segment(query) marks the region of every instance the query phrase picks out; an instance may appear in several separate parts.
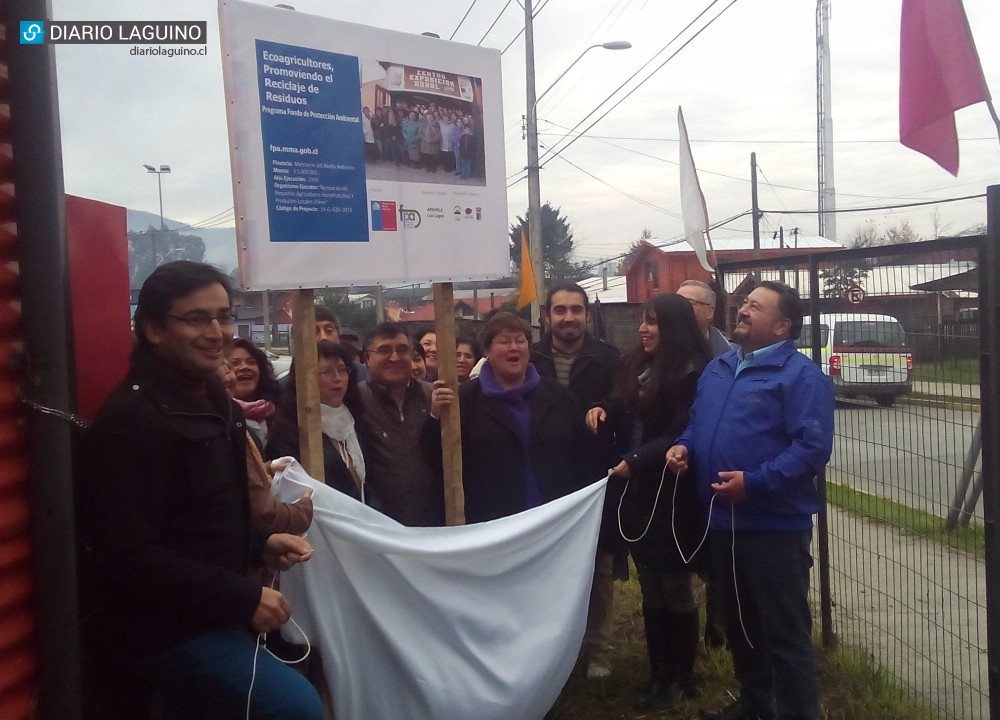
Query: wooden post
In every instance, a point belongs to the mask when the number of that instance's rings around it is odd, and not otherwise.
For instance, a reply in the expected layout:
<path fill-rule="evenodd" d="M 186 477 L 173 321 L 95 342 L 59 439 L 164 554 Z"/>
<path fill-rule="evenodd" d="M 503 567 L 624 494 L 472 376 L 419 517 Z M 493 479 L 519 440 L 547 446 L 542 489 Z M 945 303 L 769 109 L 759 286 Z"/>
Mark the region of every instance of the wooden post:
<path fill-rule="evenodd" d="M 464 488 L 462 478 L 462 453 L 460 409 L 456 402 L 452 407 L 443 409 L 440 416 L 442 443 L 446 521 L 449 526 L 465 524 L 464 501 Z M 445 382 L 446 386 L 458 391 L 453 287 L 451 283 L 433 283 L 433 291 L 435 314 L 435 323 L 438 357 L 438 379 Z"/>
<path fill-rule="evenodd" d="M 303 289 L 295 292 L 293 318 L 294 362 L 301 463 L 310 476 L 325 483 L 320 413 L 320 404 L 317 374 L 317 362 L 314 293 L 312 289 Z"/>

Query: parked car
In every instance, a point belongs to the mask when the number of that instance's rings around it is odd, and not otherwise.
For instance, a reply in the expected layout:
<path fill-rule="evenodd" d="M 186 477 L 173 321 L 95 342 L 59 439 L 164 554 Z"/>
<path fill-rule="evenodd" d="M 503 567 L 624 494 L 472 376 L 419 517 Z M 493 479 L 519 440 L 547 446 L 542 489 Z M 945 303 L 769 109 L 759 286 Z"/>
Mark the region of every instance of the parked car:
<path fill-rule="evenodd" d="M 280 356 L 270 351 L 266 351 L 267 356 L 271 363 L 274 369 L 276 378 L 280 380 L 288 374 L 292 360 L 292 357 L 288 355 Z"/>
<path fill-rule="evenodd" d="M 848 398 L 870 395 L 880 406 L 888 407 L 894 404 L 899 395 L 910 393 L 912 386 L 913 362 L 912 353 L 907 347 L 904 329 L 897 319 L 889 315 L 841 313 L 820 315 L 820 335 L 822 369 L 832 380 L 837 395 Z M 813 341 L 813 328 L 807 317 L 801 334 L 796 343 L 801 352 L 810 355 Z"/>

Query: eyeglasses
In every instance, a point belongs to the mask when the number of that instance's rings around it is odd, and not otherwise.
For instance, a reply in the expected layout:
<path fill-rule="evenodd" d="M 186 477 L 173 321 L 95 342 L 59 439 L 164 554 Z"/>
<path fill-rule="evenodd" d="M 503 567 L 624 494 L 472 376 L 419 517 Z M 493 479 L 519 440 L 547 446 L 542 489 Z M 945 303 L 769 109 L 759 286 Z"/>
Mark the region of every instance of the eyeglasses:
<path fill-rule="evenodd" d="M 700 305 L 708 307 L 712 307 L 714 304 L 696 300 L 691 298 L 686 298 L 690 304 L 695 305 Z"/>
<path fill-rule="evenodd" d="M 227 312 L 214 316 L 207 312 L 203 311 L 193 311 L 180 316 L 167 313 L 166 316 L 197 330 L 206 330 L 214 320 L 222 327 L 228 327 L 233 325 L 236 321 L 236 316 L 231 312 Z"/>
<path fill-rule="evenodd" d="M 407 359 L 411 354 L 411 348 L 407 345 L 399 345 L 395 346 L 387 345 L 383 345 L 370 349 L 370 353 L 381 357 L 390 358 L 394 352 L 400 359 Z"/>

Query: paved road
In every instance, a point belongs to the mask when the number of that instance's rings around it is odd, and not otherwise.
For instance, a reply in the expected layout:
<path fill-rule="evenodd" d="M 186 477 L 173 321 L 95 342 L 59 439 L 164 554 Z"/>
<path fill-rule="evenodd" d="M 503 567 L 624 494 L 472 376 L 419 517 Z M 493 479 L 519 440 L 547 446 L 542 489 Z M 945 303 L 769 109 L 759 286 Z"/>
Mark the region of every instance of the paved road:
<path fill-rule="evenodd" d="M 890 408 L 881 408 L 864 400 L 838 402 L 835 419 L 836 429 L 834 450 L 828 473 L 830 480 L 944 517 L 946 517 L 962 472 L 965 456 L 980 414 L 946 407 L 900 404 Z M 983 517 L 979 507 L 976 516 Z"/>
<path fill-rule="evenodd" d="M 831 574 L 835 631 L 842 642 L 862 648 L 914 693 L 934 708 L 934 717 L 965 720 L 980 720 L 989 716 L 986 650 L 986 598 L 984 562 L 921 537 L 901 533 L 891 526 L 831 507 L 829 514 L 831 546 Z"/>
<path fill-rule="evenodd" d="M 865 649 L 896 677 L 930 702 L 937 717 L 969 720 L 987 717 L 985 559 L 950 549 L 934 541 L 899 531 L 892 523 L 877 522 L 831 506 L 829 514 L 835 631 L 845 642 Z M 942 405 L 902 404 L 884 409 L 863 400 L 837 402 L 834 452 L 828 471 L 829 480 L 946 518 L 979 414 Z M 974 514 L 982 521 L 981 505 Z"/>

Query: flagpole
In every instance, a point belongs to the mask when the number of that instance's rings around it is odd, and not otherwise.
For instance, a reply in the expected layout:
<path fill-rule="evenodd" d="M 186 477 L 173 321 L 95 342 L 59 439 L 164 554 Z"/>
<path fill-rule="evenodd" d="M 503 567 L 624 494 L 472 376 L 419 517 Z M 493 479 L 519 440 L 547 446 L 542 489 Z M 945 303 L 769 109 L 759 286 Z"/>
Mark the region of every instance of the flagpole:
<path fill-rule="evenodd" d="M 1000 139 L 1000 119 L 994 106 L 991 100 L 987 100 L 986 103 L 990 114 L 997 129 L 998 139 Z"/>

